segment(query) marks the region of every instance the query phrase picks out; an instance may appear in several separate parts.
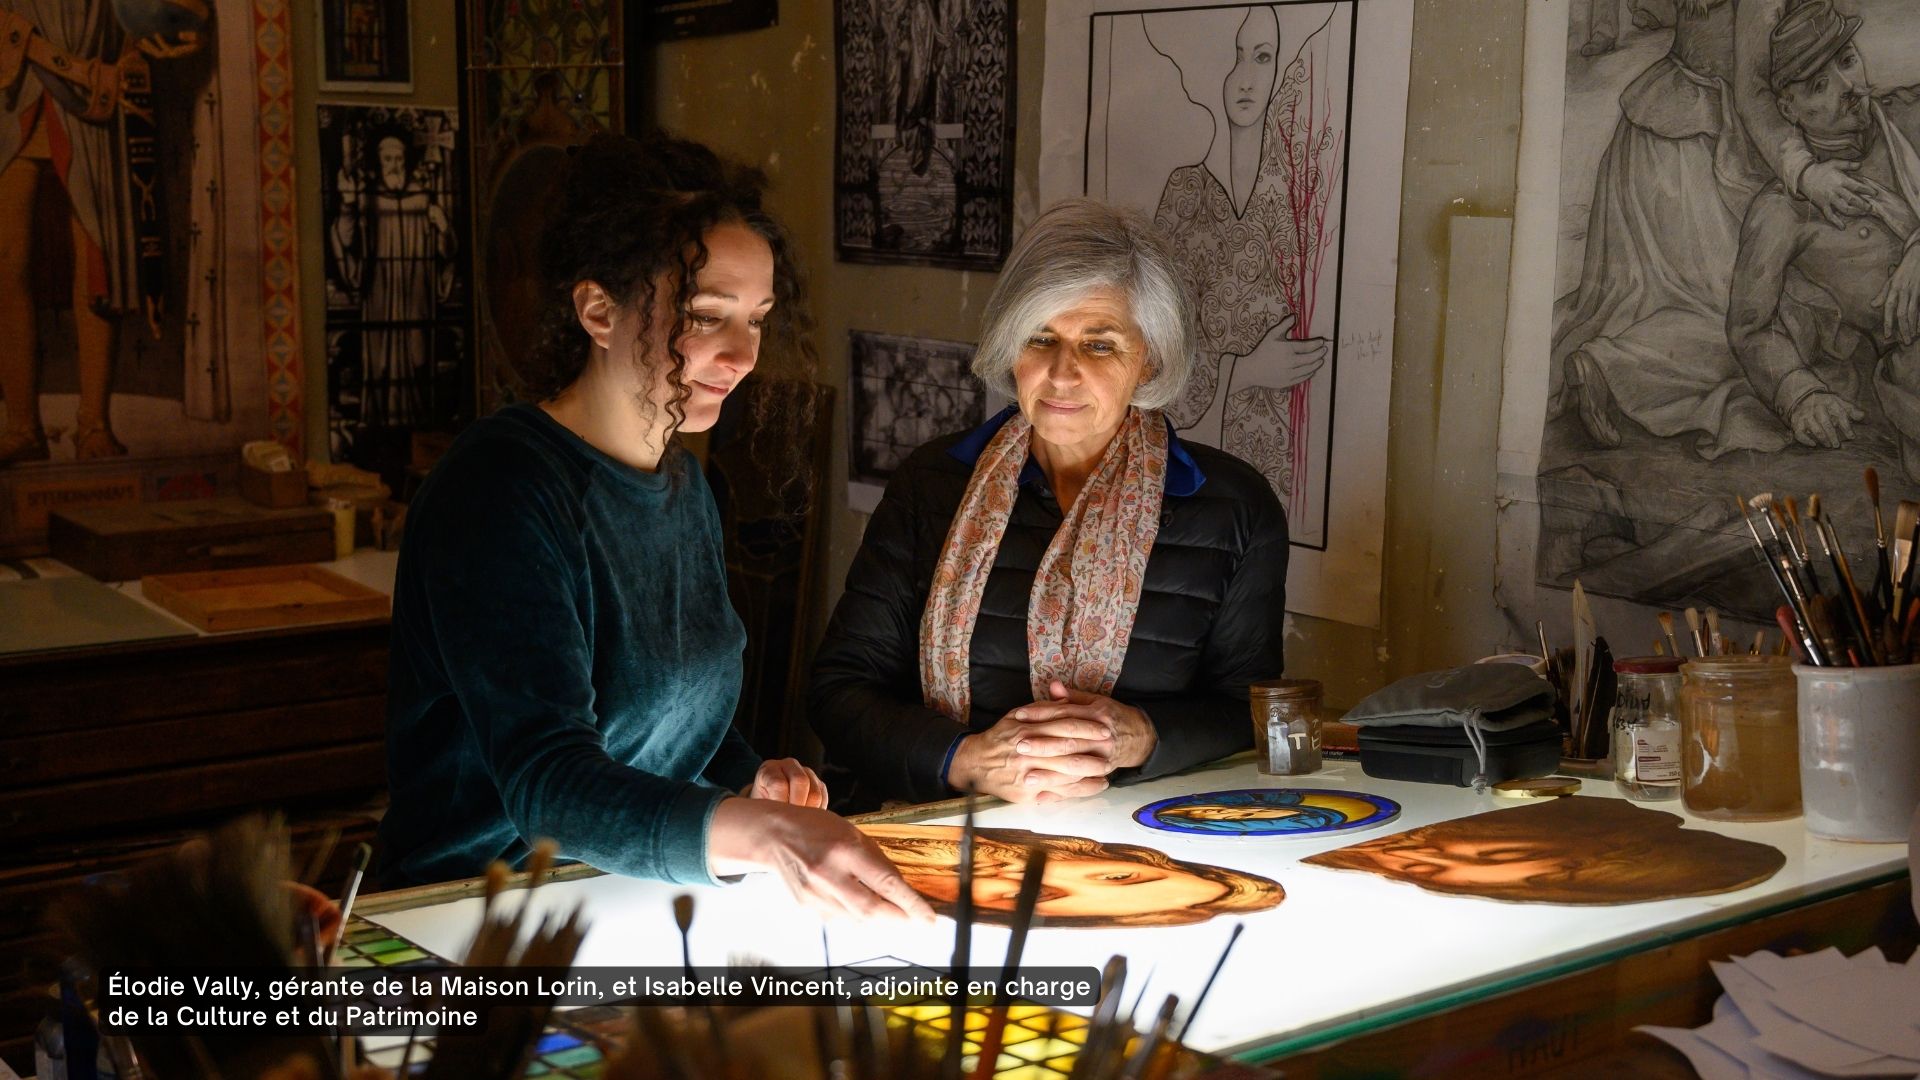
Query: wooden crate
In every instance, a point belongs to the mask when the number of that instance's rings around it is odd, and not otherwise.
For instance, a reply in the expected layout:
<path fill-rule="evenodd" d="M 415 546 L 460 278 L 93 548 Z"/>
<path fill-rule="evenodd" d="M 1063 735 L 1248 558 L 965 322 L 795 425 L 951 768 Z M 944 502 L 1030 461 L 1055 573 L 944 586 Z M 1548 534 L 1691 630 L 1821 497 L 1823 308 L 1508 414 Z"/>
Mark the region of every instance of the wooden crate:
<path fill-rule="evenodd" d="M 128 580 L 147 575 L 324 561 L 334 558 L 333 518 L 325 508 L 265 509 L 236 496 L 209 499 L 148 503 L 118 503 L 56 510 L 49 519 L 49 543 L 52 556 L 104 582 Z"/>
<path fill-rule="evenodd" d="M 221 571 L 146 576 L 141 580 L 146 599 L 209 632 L 278 627 L 388 616 L 390 607 L 388 595 L 314 565 L 304 564 Z"/>

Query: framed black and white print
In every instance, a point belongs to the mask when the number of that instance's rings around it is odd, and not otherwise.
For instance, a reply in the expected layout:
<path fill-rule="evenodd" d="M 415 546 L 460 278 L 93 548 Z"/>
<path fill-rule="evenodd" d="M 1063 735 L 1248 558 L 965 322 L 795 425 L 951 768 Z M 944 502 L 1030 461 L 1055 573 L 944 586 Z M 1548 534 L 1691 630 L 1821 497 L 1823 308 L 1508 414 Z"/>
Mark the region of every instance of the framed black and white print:
<path fill-rule="evenodd" d="M 408 93 L 412 91 L 410 0 L 315 0 L 322 54 L 321 90 L 390 93 Z"/>
<path fill-rule="evenodd" d="M 986 389 L 971 372 L 974 344 L 853 330 L 849 331 L 848 490 L 850 508 L 871 513 L 894 470 L 915 448 L 941 435 L 974 427 L 985 421 L 989 402 Z"/>
<path fill-rule="evenodd" d="M 837 256 L 844 261 L 997 270 L 1009 247 L 1012 219 L 1014 25 L 1009 0 L 836 0 L 837 96 L 835 243 Z"/>

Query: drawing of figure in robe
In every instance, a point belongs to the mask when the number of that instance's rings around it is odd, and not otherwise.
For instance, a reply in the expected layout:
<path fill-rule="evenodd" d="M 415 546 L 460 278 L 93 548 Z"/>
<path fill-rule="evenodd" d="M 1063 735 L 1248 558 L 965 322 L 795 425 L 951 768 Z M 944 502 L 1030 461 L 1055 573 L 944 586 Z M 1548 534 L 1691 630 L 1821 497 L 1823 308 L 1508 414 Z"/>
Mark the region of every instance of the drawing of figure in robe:
<path fill-rule="evenodd" d="M 1298 58 L 1281 78 L 1279 23 L 1271 6 L 1249 7 L 1235 37 L 1235 64 L 1221 86 L 1227 139 L 1216 140 L 1205 161 L 1172 170 L 1159 200 L 1155 221 L 1173 239 L 1196 306 L 1199 353 L 1184 397 L 1168 409 L 1177 429 L 1199 440 L 1219 446 L 1257 466 L 1291 507 L 1302 458 L 1302 394 L 1296 392 L 1322 368 L 1330 352 L 1326 339 L 1306 337 L 1313 311 L 1299 308 L 1318 286 L 1313 273 L 1328 236 L 1314 233 L 1310 204 L 1306 230 L 1296 208 L 1301 196 L 1289 174 L 1318 182 L 1318 208 L 1322 220 L 1333 177 L 1320 166 L 1330 133 L 1325 128 L 1287 129 L 1298 113 L 1275 107 L 1287 94 L 1300 94 L 1307 71 Z M 1305 141 L 1284 138 L 1291 130 Z"/>
<path fill-rule="evenodd" d="M 433 360 L 429 328 L 440 305 L 448 300 L 455 288 L 455 237 L 445 206 L 446 192 L 435 134 L 423 135 L 427 152 L 419 168 L 409 168 L 407 142 L 398 134 L 383 134 L 376 143 L 376 176 L 355 166 L 354 135 L 346 135 L 345 161 L 335 182 L 341 204 L 329 236 L 342 284 L 358 295 L 361 318 L 361 426 L 378 429 L 404 426 L 429 419 L 423 386 Z"/>
<path fill-rule="evenodd" d="M 75 460 L 118 457 L 128 452 L 113 429 L 110 405 L 116 380 L 116 359 L 155 345 L 170 364 L 176 348 L 182 373 L 177 399 L 186 419 L 224 423 L 232 418 L 228 335 L 238 325 L 228 305 L 225 234 L 231 189 L 221 147 L 230 117 L 221 92 L 217 25 L 212 0 L 0 0 L 0 114 L 0 342 L 0 396 L 6 416 L 0 427 L 0 465 L 49 460 L 54 445 L 67 443 Z M 49 368 L 72 362 L 77 398 L 70 426 L 41 386 Z M 160 433 L 135 421 L 135 436 L 145 441 Z M 145 453 L 169 448 L 137 445 Z"/>
<path fill-rule="evenodd" d="M 934 143 L 934 125 L 943 119 L 936 115 L 946 57 L 954 45 L 953 32 L 959 0 L 878 0 L 877 25 L 883 29 L 888 45 L 885 59 L 887 112 L 894 124 L 898 139 L 907 150 L 913 172 L 918 176 L 927 172 Z"/>
<path fill-rule="evenodd" d="M 1754 195 L 1774 177 L 1833 222 L 1864 212 L 1870 191 L 1840 163 L 1814 160 L 1802 135 L 1781 117 L 1767 84 L 1768 36 L 1795 0 L 1677 0 L 1673 47 L 1621 92 L 1621 115 L 1595 181 L 1579 285 L 1555 303 L 1551 416 L 1574 410 L 1591 437 L 1605 447 L 1619 446 L 1621 419 L 1630 419 L 1657 437 L 1691 436 L 1693 450 L 1708 460 L 1736 450 L 1779 451 L 1793 435 L 1754 393 L 1727 340 L 1729 296 L 1742 219 Z M 1834 329 L 1817 296 L 1789 289 L 1782 312 L 1800 348 L 1811 354 Z M 1857 10 L 1855 0 L 1841 0 L 1840 7 Z"/>
<path fill-rule="evenodd" d="M 37 279 L 50 266 L 71 266 L 60 300 L 71 307 L 79 396 L 74 435 L 76 456 L 85 460 L 126 454 L 109 426 L 108 403 L 116 319 L 139 311 L 158 322 L 138 279 L 134 214 L 119 121 L 130 87 L 145 89 L 149 58 L 164 60 L 196 52 L 211 15 L 203 3 L 171 0 L 0 0 L 0 30 L 8 44 L 0 53 L 0 212 L 0 332 L 7 340 L 0 352 L 0 397 L 6 402 L 6 424 L 0 428 L 0 466 L 50 457 L 39 411 L 39 369 L 42 347 L 35 308 Z M 58 221 L 44 219 L 38 210 L 49 186 L 57 188 Z M 150 189 L 140 192 L 150 208 L 158 196 Z"/>

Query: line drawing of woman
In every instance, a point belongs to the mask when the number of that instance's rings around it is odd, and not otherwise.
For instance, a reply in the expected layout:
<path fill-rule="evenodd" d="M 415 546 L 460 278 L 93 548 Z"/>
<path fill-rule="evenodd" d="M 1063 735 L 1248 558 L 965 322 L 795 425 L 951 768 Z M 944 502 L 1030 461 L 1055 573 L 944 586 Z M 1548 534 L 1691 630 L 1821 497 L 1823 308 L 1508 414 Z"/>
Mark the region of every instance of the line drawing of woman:
<path fill-rule="evenodd" d="M 1327 24 L 1304 39 L 1282 78 L 1280 21 L 1273 6 L 1248 6 L 1234 37 L 1234 65 L 1221 84 L 1219 111 L 1189 96 L 1213 117 L 1215 137 L 1203 161 L 1173 169 L 1166 179 L 1154 220 L 1175 239 L 1196 304 L 1201 353 L 1184 398 L 1168 409 L 1178 431 L 1238 455 L 1258 467 L 1297 516 L 1302 505 L 1295 488 L 1304 446 L 1295 436 L 1301 420 L 1291 392 L 1317 375 L 1332 353 L 1328 339 L 1303 336 L 1312 317 L 1287 299 L 1282 251 L 1296 250 L 1301 241 L 1290 202 L 1302 194 L 1292 189 L 1277 127 L 1283 118 L 1275 107 L 1285 89 L 1299 89 L 1308 50 Z M 1148 28 L 1148 44 L 1162 51 Z"/>
<path fill-rule="evenodd" d="M 1152 848 L 1016 829 L 976 828 L 974 862 L 974 917 L 981 923 L 1010 926 L 1029 847 L 1045 846 L 1048 860 L 1033 923 L 1037 927 L 1113 928 L 1194 925 L 1224 914 L 1244 914 L 1276 908 L 1285 898 L 1284 890 L 1273 880 L 1227 868 L 1178 860 Z M 875 841 L 906 880 L 942 914 L 953 916 L 957 906 L 960 826 L 865 824 L 859 829 Z"/>
<path fill-rule="evenodd" d="M 1362 823 L 1377 824 L 1398 815 L 1397 806 L 1390 812 L 1367 800 L 1338 793 L 1284 789 L 1247 789 L 1179 797 L 1144 807 L 1135 813 L 1135 820 L 1149 827 L 1179 832 L 1237 836 L 1284 835 L 1290 833 L 1310 833 Z"/>
<path fill-rule="evenodd" d="M 1525 903 L 1608 905 L 1727 893 L 1768 880 L 1785 865 L 1785 854 L 1768 845 L 1685 827 L 1683 817 L 1612 798 L 1569 796 L 1444 821 L 1308 857 L 1302 863 L 1335 869 L 1363 871 L 1439 893 Z"/>

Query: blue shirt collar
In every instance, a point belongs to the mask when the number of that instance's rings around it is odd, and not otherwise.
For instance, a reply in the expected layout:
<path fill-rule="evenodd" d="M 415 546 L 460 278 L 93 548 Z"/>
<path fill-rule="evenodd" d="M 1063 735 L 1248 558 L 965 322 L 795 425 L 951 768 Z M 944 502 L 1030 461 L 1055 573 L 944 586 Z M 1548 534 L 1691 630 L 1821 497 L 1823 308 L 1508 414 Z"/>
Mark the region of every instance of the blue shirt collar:
<path fill-rule="evenodd" d="M 1175 432 L 1170 421 L 1166 421 L 1169 439 L 1165 495 L 1187 498 L 1196 493 L 1205 481 L 1204 474 Z M 994 435 L 1017 412 L 1017 405 L 1010 405 L 969 433 L 949 449 L 949 455 L 972 468 Z M 1044 482 L 1044 474 L 1030 454 L 1019 476 L 1021 485 L 1036 485 Z"/>

